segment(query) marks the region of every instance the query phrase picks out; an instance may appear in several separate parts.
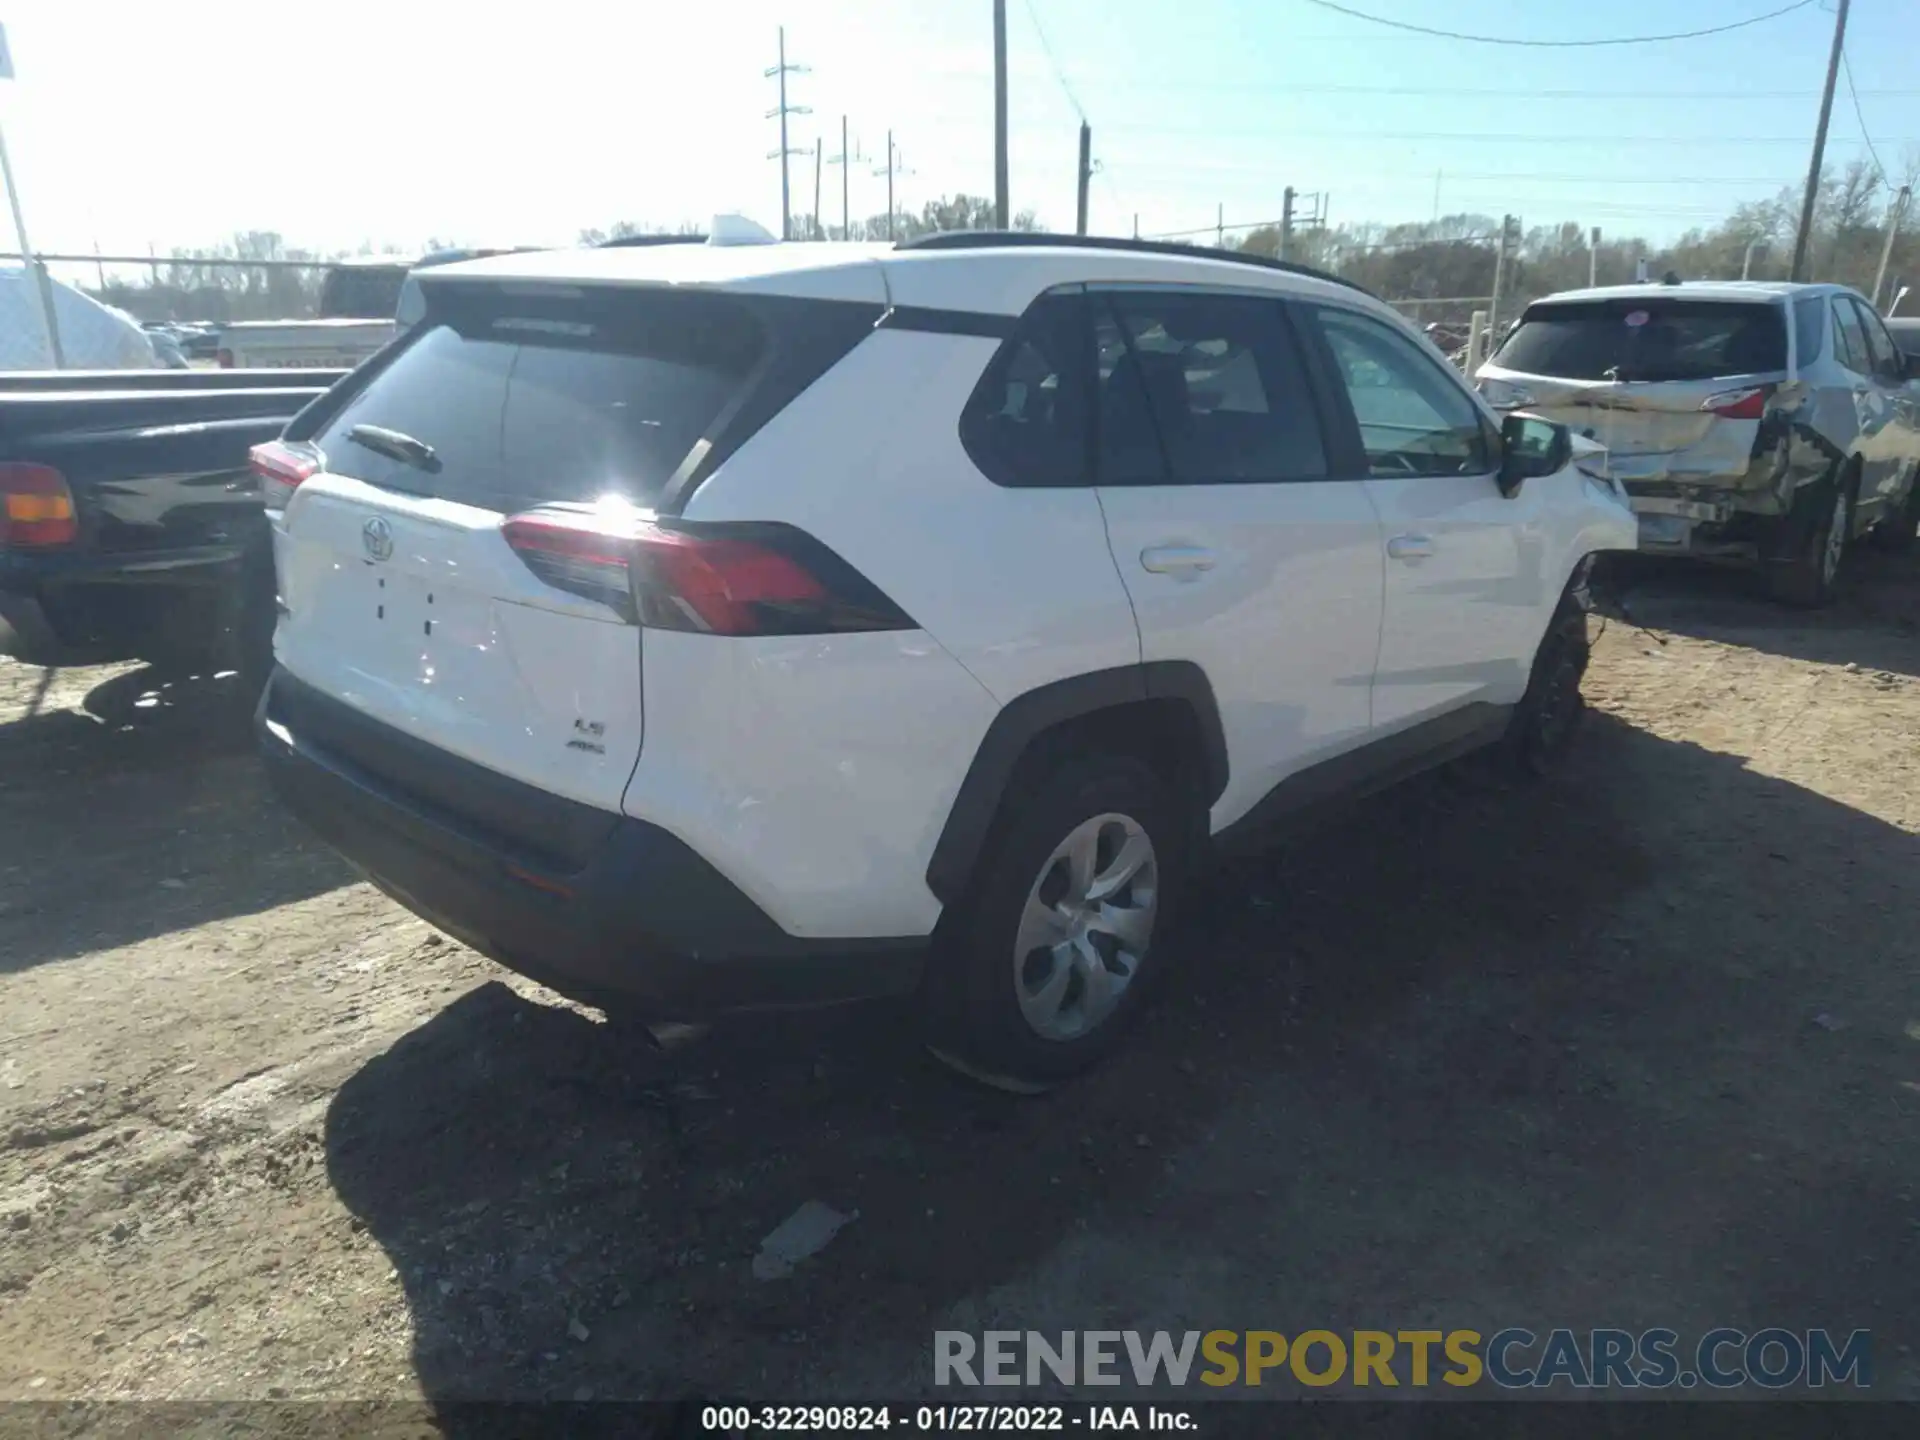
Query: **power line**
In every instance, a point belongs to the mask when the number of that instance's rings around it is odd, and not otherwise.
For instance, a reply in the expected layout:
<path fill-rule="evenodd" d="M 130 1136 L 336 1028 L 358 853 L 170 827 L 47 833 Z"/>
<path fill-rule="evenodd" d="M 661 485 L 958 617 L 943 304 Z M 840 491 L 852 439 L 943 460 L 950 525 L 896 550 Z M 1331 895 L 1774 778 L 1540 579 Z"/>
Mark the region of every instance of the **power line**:
<path fill-rule="evenodd" d="M 1858 91 L 1855 86 L 1848 58 L 1843 48 L 1841 55 L 1842 68 L 1865 145 L 1882 182 L 1887 183 L 1888 177 L 1875 149 L 1866 125 Z"/>
<path fill-rule="evenodd" d="M 1657 43 L 1706 37 L 1753 26 L 1810 6 L 1814 0 L 1799 0 L 1767 13 L 1744 20 L 1692 31 L 1654 35 L 1572 40 L 1540 40 L 1470 34 L 1429 27 L 1362 12 L 1332 0 L 1306 0 L 1309 4 L 1356 19 L 1391 28 L 1424 35 L 1475 43 L 1536 48 L 1574 48 Z"/>
<path fill-rule="evenodd" d="M 1355 142 L 1428 140 L 1437 144 L 1496 142 L 1506 144 L 1586 145 L 1612 147 L 1623 145 L 1688 145 L 1805 146 L 1805 136 L 1756 137 L 1752 136 L 1649 135 L 1627 136 L 1598 132 L 1587 135 L 1549 134 L 1515 134 L 1511 132 L 1474 132 L 1319 130 L 1294 129 L 1285 125 L 1255 128 L 1173 127 L 1164 125 L 1119 123 L 1105 127 L 1109 131 L 1165 135 L 1263 138 L 1277 140 L 1317 139 Z M 1920 141 L 1920 135 L 1892 137 L 1903 142 Z M 1837 141 L 1833 143 L 1862 143 L 1855 141 Z"/>
<path fill-rule="evenodd" d="M 1063 93 L 1083 124 L 1090 124 L 1088 117 L 1066 78 L 1063 70 L 1051 46 L 1032 0 L 1024 0 L 1024 5 L 1046 58 Z"/>

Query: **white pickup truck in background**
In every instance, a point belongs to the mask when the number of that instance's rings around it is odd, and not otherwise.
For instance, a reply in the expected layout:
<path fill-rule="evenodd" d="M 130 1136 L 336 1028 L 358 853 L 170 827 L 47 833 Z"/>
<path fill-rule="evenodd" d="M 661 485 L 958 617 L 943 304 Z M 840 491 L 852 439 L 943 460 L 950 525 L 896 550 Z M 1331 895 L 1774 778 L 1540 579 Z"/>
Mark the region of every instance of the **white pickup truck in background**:
<path fill-rule="evenodd" d="M 369 358 L 393 338 L 396 331 L 396 314 L 407 275 L 416 268 L 505 253 L 497 249 L 440 250 L 414 261 L 387 258 L 341 261 L 330 268 L 324 278 L 316 320 L 246 321 L 223 326 L 215 357 L 220 368 L 351 369 Z"/>
<path fill-rule="evenodd" d="M 323 281 L 317 319 L 306 321 L 245 321 L 222 326 L 216 357 L 220 368 L 350 369 L 376 353 L 395 334 L 395 317 L 400 291 L 413 262 L 400 260 L 345 261 L 329 269 Z"/>

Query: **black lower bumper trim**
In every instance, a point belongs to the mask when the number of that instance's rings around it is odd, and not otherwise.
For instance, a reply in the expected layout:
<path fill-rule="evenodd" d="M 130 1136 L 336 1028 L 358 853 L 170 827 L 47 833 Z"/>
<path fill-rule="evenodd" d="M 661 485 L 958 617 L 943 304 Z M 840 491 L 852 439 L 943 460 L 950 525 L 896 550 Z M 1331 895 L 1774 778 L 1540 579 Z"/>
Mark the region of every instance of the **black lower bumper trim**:
<path fill-rule="evenodd" d="M 307 739 L 277 715 L 274 693 L 285 672 L 277 671 L 261 700 L 256 723 L 261 752 L 277 791 L 299 817 L 395 900 L 483 954 L 574 999 L 655 1019 L 693 1020 L 734 1011 L 817 1005 L 912 992 L 919 985 L 928 939 L 831 939 L 795 937 L 783 930 L 736 886 L 682 841 L 660 827 L 630 817 L 610 816 L 605 838 L 579 868 L 555 871 L 530 862 L 530 850 L 407 792 L 363 765 L 370 736 L 388 728 L 366 720 L 352 760 Z M 396 754 L 410 754 L 419 742 L 394 731 Z M 474 765 L 477 786 L 493 785 L 501 777 Z"/>

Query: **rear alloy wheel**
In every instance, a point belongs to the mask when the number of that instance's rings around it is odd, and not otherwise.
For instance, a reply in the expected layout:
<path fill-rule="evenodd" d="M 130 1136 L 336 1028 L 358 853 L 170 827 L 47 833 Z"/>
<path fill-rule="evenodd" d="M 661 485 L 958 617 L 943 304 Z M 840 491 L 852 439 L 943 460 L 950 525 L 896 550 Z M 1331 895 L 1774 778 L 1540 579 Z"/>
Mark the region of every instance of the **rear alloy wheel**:
<path fill-rule="evenodd" d="M 1092 1065 L 1117 1044 L 1160 966 L 1163 936 L 1188 869 L 1181 840 L 1190 833 L 1172 791 L 1149 767 L 1131 757 L 1096 755 L 1062 765 L 997 826 L 981 875 L 943 943 L 927 988 L 929 1036 L 937 1056 L 988 1085 L 1025 1092 L 1040 1091 Z"/>
<path fill-rule="evenodd" d="M 1151 840 L 1139 823 L 1127 815 L 1107 813 L 1082 822 L 1054 849 L 1030 891 L 1014 941 L 1012 959 L 1016 995 L 1025 1021 L 1042 1040 L 1069 1041 L 1093 1031 L 1115 1012 L 1146 957 L 1158 908 L 1158 862 Z"/>
<path fill-rule="evenodd" d="M 1853 492 L 1850 484 L 1826 482 L 1803 489 L 1797 496 L 1783 526 L 1784 551 L 1770 563 L 1769 576 L 1771 592 L 1776 599 L 1799 608 L 1819 608 L 1833 601 L 1841 565 L 1850 536 Z"/>

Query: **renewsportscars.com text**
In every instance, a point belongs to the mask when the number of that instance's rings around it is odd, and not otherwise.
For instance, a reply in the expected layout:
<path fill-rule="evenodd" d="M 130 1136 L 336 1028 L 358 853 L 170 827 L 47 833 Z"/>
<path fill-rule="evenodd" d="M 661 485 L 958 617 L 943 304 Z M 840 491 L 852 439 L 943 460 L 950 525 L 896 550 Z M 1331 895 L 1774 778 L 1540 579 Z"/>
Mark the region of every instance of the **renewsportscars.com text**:
<path fill-rule="evenodd" d="M 1096 1331 L 1044 1333 L 1030 1331 L 934 1332 L 934 1380 L 940 1386 L 1101 1385 L 1247 1387 L 1268 1385 L 1398 1387 L 1493 1385 L 1504 1389 L 1733 1389 L 1747 1384 L 1769 1389 L 1844 1385 L 1865 1389 L 1872 1384 L 1871 1337 L 1868 1331 L 1792 1330 L 1774 1327 L 1750 1331 L 1716 1327 L 1688 1345 L 1674 1329 L 1555 1329 L 1543 1334 L 1512 1327 L 1484 1335 L 1477 1330 L 1231 1331 Z"/>

